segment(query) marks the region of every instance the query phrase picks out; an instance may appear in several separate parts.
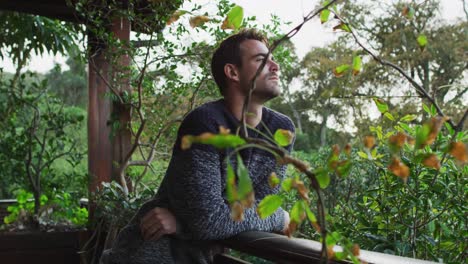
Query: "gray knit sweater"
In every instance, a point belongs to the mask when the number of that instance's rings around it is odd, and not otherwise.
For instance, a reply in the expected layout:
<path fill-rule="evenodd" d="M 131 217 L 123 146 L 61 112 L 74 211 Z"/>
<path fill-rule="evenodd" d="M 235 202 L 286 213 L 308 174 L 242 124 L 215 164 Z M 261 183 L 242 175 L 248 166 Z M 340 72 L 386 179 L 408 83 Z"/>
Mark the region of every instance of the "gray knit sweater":
<path fill-rule="evenodd" d="M 274 214 L 263 220 L 257 215 L 254 207 L 244 211 L 244 221 L 238 222 L 232 220 L 230 216 L 230 209 L 225 197 L 226 175 L 226 155 L 231 150 L 220 150 L 208 145 L 195 144 L 188 150 L 181 150 L 180 143 L 183 135 L 198 135 L 204 132 L 219 133 L 219 126 L 227 127 L 234 133 L 239 126 L 239 122 L 225 107 L 223 99 L 200 106 L 189 113 L 180 126 L 176 143 L 173 150 L 173 154 L 165 176 L 154 199 L 144 204 L 132 220 L 120 233 L 112 249 L 105 252 L 102 259 L 102 263 L 210 263 L 213 255 L 221 250 L 210 241 L 227 238 L 241 232 L 253 230 L 279 232 L 284 229 L 284 214 L 282 209 L 278 209 Z M 268 183 L 268 177 L 274 170 L 281 179 L 285 173 L 285 166 L 278 166 L 273 155 L 257 148 L 250 148 L 240 152 L 242 159 L 249 171 L 253 183 L 257 205 L 266 195 L 279 192 L 278 187 L 272 189 Z M 177 234 L 163 237 L 157 241 L 144 241 L 141 236 L 139 228 L 139 221 L 147 212 L 156 206 L 168 208 L 176 217 L 178 223 Z M 262 122 L 256 127 L 261 133 L 249 129 L 249 137 L 265 138 L 261 134 L 270 135 L 278 129 L 286 129 L 294 132 L 294 125 L 288 117 L 265 107 L 262 113 Z M 236 164 L 234 154 L 231 163 Z"/>

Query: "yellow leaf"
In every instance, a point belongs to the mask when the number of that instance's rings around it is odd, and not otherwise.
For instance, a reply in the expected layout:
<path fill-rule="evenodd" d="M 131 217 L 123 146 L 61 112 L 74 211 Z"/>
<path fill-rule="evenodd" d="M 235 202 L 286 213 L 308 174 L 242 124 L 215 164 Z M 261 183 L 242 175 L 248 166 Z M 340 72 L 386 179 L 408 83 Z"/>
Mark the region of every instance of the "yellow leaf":
<path fill-rule="evenodd" d="M 433 117 L 429 123 L 430 131 L 428 136 L 426 142 L 424 142 L 425 145 L 429 145 L 433 143 L 435 140 L 442 126 L 445 121 L 449 120 L 449 118 L 445 116 L 443 117 Z"/>
<path fill-rule="evenodd" d="M 365 136 L 364 139 L 364 146 L 369 149 L 373 148 L 375 145 L 375 138 L 372 136 Z"/>
<path fill-rule="evenodd" d="M 291 220 L 288 227 L 288 230 L 286 231 L 286 235 L 289 237 L 293 236 L 292 235 L 296 230 L 298 225 L 299 224 L 292 220 Z"/>
<path fill-rule="evenodd" d="M 219 127 L 220 134 L 224 135 L 228 135 L 230 133 L 230 129 L 228 129 L 222 126 Z"/>
<path fill-rule="evenodd" d="M 467 148 L 465 144 L 461 142 L 452 142 L 450 145 L 449 149 L 449 153 L 458 160 L 464 163 L 468 161 L 468 159 Z"/>
<path fill-rule="evenodd" d="M 231 217 L 234 221 L 239 222 L 244 220 L 244 209 L 241 203 L 239 202 L 234 202 L 231 206 Z"/>
<path fill-rule="evenodd" d="M 241 201 L 241 205 L 242 204 L 244 208 L 250 208 L 254 205 L 255 199 L 254 192 L 249 192 L 251 193 L 248 193 L 246 198 Z"/>
<path fill-rule="evenodd" d="M 283 147 L 287 146 L 291 144 L 294 138 L 294 133 L 288 130 L 282 129 L 278 129 L 274 134 L 274 139 L 277 144 Z"/>
<path fill-rule="evenodd" d="M 311 222 L 311 224 L 315 230 L 319 233 L 321 233 L 321 229 L 319 224 L 317 223 L 319 222 Z"/>
<path fill-rule="evenodd" d="M 398 152 L 404 145 L 407 141 L 408 137 L 407 135 L 401 132 L 398 132 L 397 134 L 390 136 L 388 140 L 390 149 L 394 152 Z"/>
<path fill-rule="evenodd" d="M 410 172 L 409 167 L 407 166 L 398 159 L 399 158 L 394 157 L 392 160 L 392 162 L 389 166 L 388 169 L 395 175 L 403 179 L 404 182 L 406 183 L 408 176 L 409 178 Z"/>
<path fill-rule="evenodd" d="M 209 17 L 205 16 L 197 16 L 190 18 L 189 22 L 191 27 L 194 28 L 202 25 L 206 22 L 210 21 Z"/>
<path fill-rule="evenodd" d="M 423 165 L 427 166 L 428 167 L 433 168 L 437 170 L 439 170 L 441 166 L 440 162 L 436 155 L 432 154 L 430 154 L 422 161 Z"/>
<path fill-rule="evenodd" d="M 181 148 L 182 150 L 186 150 L 190 148 L 193 142 L 193 136 L 189 135 L 185 135 L 187 136 L 183 136 L 181 140 Z"/>
<path fill-rule="evenodd" d="M 351 152 L 351 148 L 352 148 L 350 144 L 349 143 L 345 145 L 344 150 L 344 152 L 347 153 L 345 154 L 349 156 Z"/>
<path fill-rule="evenodd" d="M 178 10 L 173 13 L 173 14 L 166 23 L 168 25 L 170 25 L 175 22 L 180 18 L 180 16 L 188 12 L 186 11 Z"/>
<path fill-rule="evenodd" d="M 354 256 L 359 256 L 360 254 L 360 248 L 358 244 L 353 244 L 351 251 Z"/>
<path fill-rule="evenodd" d="M 280 182 L 280 180 L 275 172 L 272 172 L 268 179 L 269 186 L 272 188 L 275 188 Z"/>
<path fill-rule="evenodd" d="M 334 259 L 335 255 L 335 253 L 333 249 L 334 246 L 333 245 L 329 245 L 328 247 L 327 245 L 327 256 L 329 260 Z"/>
<path fill-rule="evenodd" d="M 305 187 L 304 182 L 299 180 L 295 180 L 293 183 L 293 187 L 296 188 L 299 194 L 304 200 L 309 201 L 308 193 L 309 191 L 307 187 Z"/>

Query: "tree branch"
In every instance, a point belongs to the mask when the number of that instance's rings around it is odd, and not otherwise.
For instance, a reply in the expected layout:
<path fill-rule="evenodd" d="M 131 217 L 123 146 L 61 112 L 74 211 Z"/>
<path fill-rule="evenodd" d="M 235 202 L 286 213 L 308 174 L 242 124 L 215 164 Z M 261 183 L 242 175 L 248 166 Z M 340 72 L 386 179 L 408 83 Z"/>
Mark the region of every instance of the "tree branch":
<path fill-rule="evenodd" d="M 340 22 L 346 25 L 349 29 L 354 39 L 359 46 L 375 60 L 384 66 L 388 66 L 396 70 L 413 85 L 417 92 L 424 96 L 432 105 L 434 105 L 437 111 L 440 116 L 446 116 L 441 109 L 432 97 L 428 93 L 425 89 L 406 73 L 402 68 L 395 64 L 389 61 L 383 59 L 376 55 L 361 43 L 355 32 L 351 29 L 351 25 L 338 15 L 337 13 L 330 10 Z M 450 118 L 447 122 L 455 129 L 455 125 Z"/>

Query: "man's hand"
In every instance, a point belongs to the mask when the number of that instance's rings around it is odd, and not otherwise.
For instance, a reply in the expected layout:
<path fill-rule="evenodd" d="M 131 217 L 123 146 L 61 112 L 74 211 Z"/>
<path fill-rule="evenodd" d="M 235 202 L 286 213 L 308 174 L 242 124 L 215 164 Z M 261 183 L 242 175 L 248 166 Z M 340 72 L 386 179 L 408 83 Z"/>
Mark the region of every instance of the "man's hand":
<path fill-rule="evenodd" d="M 157 240 L 166 234 L 172 234 L 176 232 L 176 220 L 173 214 L 166 208 L 156 207 L 150 211 L 141 219 L 140 226 L 141 232 L 144 240 Z"/>

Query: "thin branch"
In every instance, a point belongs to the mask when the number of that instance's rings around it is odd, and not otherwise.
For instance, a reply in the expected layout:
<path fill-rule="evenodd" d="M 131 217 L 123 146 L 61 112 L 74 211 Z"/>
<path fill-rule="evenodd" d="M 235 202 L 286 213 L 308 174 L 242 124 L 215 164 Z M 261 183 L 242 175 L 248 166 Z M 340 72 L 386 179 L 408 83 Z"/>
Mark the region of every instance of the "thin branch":
<path fill-rule="evenodd" d="M 348 27 L 351 34 L 358 45 L 375 60 L 384 66 L 388 66 L 398 71 L 402 75 L 411 83 L 418 93 L 422 94 L 436 109 L 440 116 L 446 116 L 441 109 L 432 97 L 428 94 L 426 90 L 411 77 L 399 66 L 389 61 L 383 59 L 376 55 L 361 43 L 359 39 L 353 30 L 352 31 L 351 25 L 342 18 L 336 13 L 330 10 L 340 22 L 344 24 Z M 455 129 L 455 124 L 450 120 L 446 121 Z"/>
<path fill-rule="evenodd" d="M 95 64 L 93 59 L 90 59 L 90 61 L 89 66 L 90 64 L 92 68 L 98 75 L 105 84 L 112 92 L 118 99 L 121 104 L 124 104 L 124 101 L 120 94 L 108 81 L 100 72 L 97 68 Z"/>

